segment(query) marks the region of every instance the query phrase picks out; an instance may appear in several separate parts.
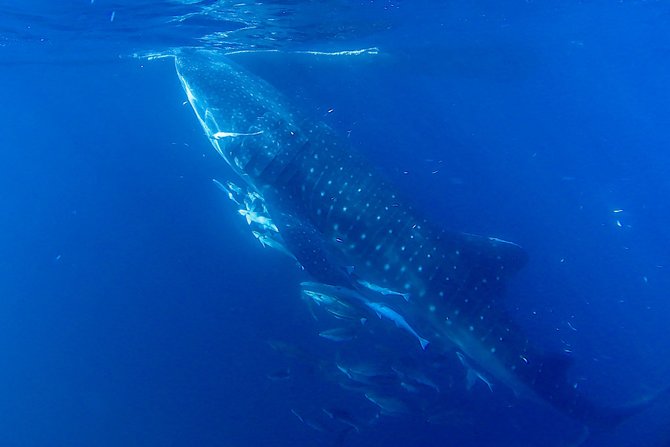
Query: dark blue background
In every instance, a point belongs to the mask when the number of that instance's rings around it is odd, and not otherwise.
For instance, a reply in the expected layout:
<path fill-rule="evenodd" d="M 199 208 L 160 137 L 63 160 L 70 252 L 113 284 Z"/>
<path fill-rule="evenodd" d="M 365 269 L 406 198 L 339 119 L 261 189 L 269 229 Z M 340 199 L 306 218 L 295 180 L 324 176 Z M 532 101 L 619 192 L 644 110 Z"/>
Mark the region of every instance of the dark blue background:
<path fill-rule="evenodd" d="M 289 383 L 273 383 L 265 376 L 286 366 L 288 360 L 270 348 L 268 340 L 283 340 L 317 353 L 324 348 L 297 290 L 300 272 L 280 255 L 261 248 L 210 179 L 233 176 L 212 150 L 184 97 L 170 60 L 110 59 L 103 63 L 18 63 L 2 60 L 0 130 L 0 446 L 71 445 L 306 445 L 335 442 L 336 436 L 308 431 L 288 410 L 334 402 L 364 412 L 365 402 L 344 396 L 313 369 L 303 364 Z M 668 290 L 670 286 L 670 175 L 669 9 L 656 2 L 592 3 L 556 8 L 530 3 L 507 6 L 464 2 L 438 6 L 428 2 L 387 13 L 379 7 L 379 20 L 404 18 L 389 33 L 359 37 L 346 47 L 377 45 L 382 55 L 333 58 L 286 54 L 245 56 L 239 59 L 290 96 L 306 112 L 336 127 L 415 203 L 443 227 L 502 237 L 525 246 L 531 262 L 510 284 L 508 302 L 521 324 L 551 346 L 569 342 L 577 361 L 571 373 L 596 399 L 613 405 L 633 401 L 669 385 Z M 347 445 L 445 445 L 440 432 L 411 419 L 385 421 L 347 440 Z M 670 411 L 660 405 L 586 445 L 664 445 L 669 436 L 661 425 Z M 535 445 L 545 434 L 519 431 L 487 420 L 462 428 L 462 445 Z M 342 49 L 325 41 L 318 49 Z"/>

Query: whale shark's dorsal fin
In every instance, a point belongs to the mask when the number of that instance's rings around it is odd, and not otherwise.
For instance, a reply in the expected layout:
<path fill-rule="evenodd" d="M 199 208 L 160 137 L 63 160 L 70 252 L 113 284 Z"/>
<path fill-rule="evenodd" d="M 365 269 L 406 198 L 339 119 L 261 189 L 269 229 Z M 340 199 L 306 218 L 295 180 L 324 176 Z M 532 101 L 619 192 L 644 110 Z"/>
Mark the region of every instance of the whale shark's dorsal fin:
<path fill-rule="evenodd" d="M 439 234 L 438 238 L 444 252 L 452 255 L 452 259 L 447 259 L 447 264 L 465 266 L 467 271 L 459 270 L 452 275 L 448 275 L 443 285 L 447 290 L 457 284 L 456 292 L 462 296 L 468 295 L 471 302 L 479 302 L 479 308 L 486 308 L 500 315 L 504 320 L 508 320 L 505 308 L 494 303 L 502 297 L 507 279 L 522 268 L 527 261 L 528 257 L 524 249 L 520 245 L 494 238 L 466 233 L 444 231 Z"/>

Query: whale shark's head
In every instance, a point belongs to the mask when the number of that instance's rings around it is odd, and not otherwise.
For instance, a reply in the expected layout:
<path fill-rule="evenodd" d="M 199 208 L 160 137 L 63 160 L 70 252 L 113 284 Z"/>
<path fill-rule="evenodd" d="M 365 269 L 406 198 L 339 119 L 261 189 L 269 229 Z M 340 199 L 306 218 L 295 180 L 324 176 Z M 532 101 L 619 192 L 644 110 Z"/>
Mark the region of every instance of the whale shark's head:
<path fill-rule="evenodd" d="M 184 49 L 177 54 L 175 61 L 177 73 L 189 100 L 201 124 L 216 150 L 240 174 L 249 176 L 253 182 L 263 175 L 278 156 L 304 144 L 293 114 L 279 93 L 264 81 L 249 74 L 225 56 L 214 51 L 206 50 Z"/>

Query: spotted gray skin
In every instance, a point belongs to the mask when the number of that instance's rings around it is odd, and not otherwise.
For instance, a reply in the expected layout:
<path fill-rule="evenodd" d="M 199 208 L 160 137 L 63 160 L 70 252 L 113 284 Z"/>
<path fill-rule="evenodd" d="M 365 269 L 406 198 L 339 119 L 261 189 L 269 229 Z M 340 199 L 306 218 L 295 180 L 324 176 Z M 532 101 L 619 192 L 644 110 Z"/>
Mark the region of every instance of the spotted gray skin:
<path fill-rule="evenodd" d="M 191 104 L 212 144 L 236 172 L 264 197 L 272 215 L 289 247 L 310 274 L 322 282 L 352 287 L 352 278 L 411 295 L 409 302 L 390 297 L 385 303 L 404 316 L 413 329 L 431 342 L 431 349 L 446 350 L 455 347 L 469 357 L 478 368 L 510 387 L 519 395 L 545 401 L 588 425 L 605 426 L 616 424 L 627 413 L 601 409 L 592 404 L 565 379 L 568 362 L 535 346 L 508 316 L 500 300 L 506 278 L 525 264 L 526 255 L 518 245 L 495 239 L 437 229 L 412 208 L 349 144 L 324 123 L 303 118 L 275 88 L 245 71 L 222 55 L 202 50 L 184 50 L 176 56 L 176 70 Z M 291 239 L 291 230 L 297 230 L 298 237 Z"/>

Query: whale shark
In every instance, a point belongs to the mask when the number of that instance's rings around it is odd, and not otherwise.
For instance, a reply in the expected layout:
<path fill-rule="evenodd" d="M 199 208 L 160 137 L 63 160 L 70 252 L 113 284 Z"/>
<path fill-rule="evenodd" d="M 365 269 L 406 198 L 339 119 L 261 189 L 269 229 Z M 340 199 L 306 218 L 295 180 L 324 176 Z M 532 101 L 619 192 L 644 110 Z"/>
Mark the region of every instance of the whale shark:
<path fill-rule="evenodd" d="M 564 353 L 554 353 L 533 342 L 509 314 L 504 301 L 505 283 L 527 263 L 527 254 L 519 245 L 501 239 L 440 228 L 415 209 L 402 194 L 336 131 L 323 122 L 303 115 L 271 84 L 240 67 L 229 58 L 210 50 L 184 49 L 175 55 L 176 71 L 189 102 L 212 146 L 245 183 L 252 196 L 263 200 L 263 209 L 272 223 L 272 239 L 289 251 L 315 281 L 344 292 L 330 296 L 353 305 L 378 302 L 398 325 L 421 340 L 421 348 L 457 353 L 459 360 L 492 387 L 490 380 L 503 384 L 519 396 L 547 404 L 589 427 L 613 427 L 637 409 L 627 408 L 604 408 L 591 401 L 567 375 L 572 360 Z M 248 223 L 255 225 L 264 218 L 247 213 Z M 346 299 L 358 293 L 363 299 Z"/>

